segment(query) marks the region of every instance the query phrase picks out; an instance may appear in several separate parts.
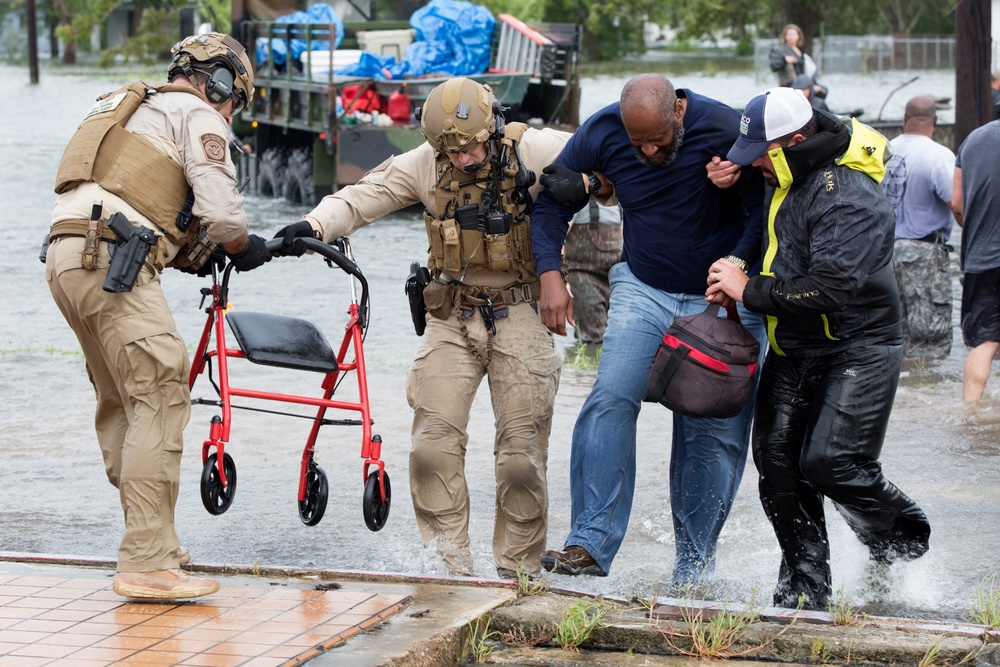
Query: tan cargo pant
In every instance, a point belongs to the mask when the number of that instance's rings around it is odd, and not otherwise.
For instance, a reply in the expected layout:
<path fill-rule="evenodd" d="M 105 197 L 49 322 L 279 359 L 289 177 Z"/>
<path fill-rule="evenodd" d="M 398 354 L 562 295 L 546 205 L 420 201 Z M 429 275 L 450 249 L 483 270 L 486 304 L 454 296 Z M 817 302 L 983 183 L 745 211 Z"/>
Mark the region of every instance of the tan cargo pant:
<path fill-rule="evenodd" d="M 493 550 L 497 568 L 516 570 L 523 557 L 527 573 L 537 575 L 546 539 L 547 521 L 547 447 L 563 355 L 529 303 L 509 306 L 508 317 L 497 319 L 491 360 L 486 370 L 471 353 L 460 330 L 457 315 L 444 321 L 428 315 L 425 336 L 407 379 L 408 402 L 414 410 L 409 468 L 411 492 L 417 521 L 425 546 L 434 545 L 453 575 L 471 575 L 473 571 L 469 540 L 469 494 L 465 471 L 465 457 L 468 440 L 467 428 L 473 400 L 484 375 L 488 377 L 496 431 L 494 446 L 496 485 Z M 465 321 L 471 340 L 485 355 L 487 330 L 477 309 Z"/>
<path fill-rule="evenodd" d="M 183 431 L 190 416 L 190 402 L 188 386 L 189 362 L 186 346 L 177 331 L 161 289 L 159 274 L 146 264 L 131 292 L 113 295 L 102 290 L 109 260 L 108 245 L 102 241 L 97 270 L 81 269 L 82 238 L 68 237 L 53 241 L 47 252 L 46 277 L 54 300 L 80 342 L 97 399 L 95 425 L 108 479 L 119 491 L 126 527 L 118 551 L 118 572 L 144 572 L 178 567 L 176 552 L 179 542 L 174 527 L 174 509 L 178 494 Z"/>

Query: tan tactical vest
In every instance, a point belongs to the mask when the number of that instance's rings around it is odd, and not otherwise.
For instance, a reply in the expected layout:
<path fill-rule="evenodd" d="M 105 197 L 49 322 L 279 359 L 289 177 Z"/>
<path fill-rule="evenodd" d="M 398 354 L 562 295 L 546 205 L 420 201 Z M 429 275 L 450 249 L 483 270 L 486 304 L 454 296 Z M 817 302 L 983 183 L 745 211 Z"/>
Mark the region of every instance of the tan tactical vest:
<path fill-rule="evenodd" d="M 182 167 L 165 155 L 144 136 L 124 129 L 125 124 L 148 95 L 164 92 L 186 92 L 200 97 L 200 91 L 189 86 L 174 84 L 151 84 L 141 81 L 135 81 L 114 92 L 101 96 L 80 125 L 64 151 L 57 175 L 55 191 L 61 194 L 84 182 L 95 182 L 123 199 L 158 226 L 171 242 L 184 247 L 178 257 L 190 254 L 190 248 L 197 244 L 202 231 L 200 225 L 193 222 L 184 233 L 176 225 L 177 215 L 184 205 L 189 189 Z"/>
<path fill-rule="evenodd" d="M 437 217 L 425 210 L 424 216 L 430 247 L 428 267 L 436 276 L 441 270 L 456 274 L 469 267 L 499 271 L 518 271 L 518 284 L 529 284 L 537 282 L 537 270 L 531 249 L 529 219 L 525 212 L 526 205 L 515 203 L 512 198 L 515 187 L 514 177 L 520 167 L 514 147 L 528 127 L 522 123 L 511 123 L 506 126 L 500 149 L 508 159 L 499 175 L 499 188 L 500 206 L 492 205 L 491 211 L 501 210 L 511 217 L 510 230 L 505 234 L 491 234 L 475 229 L 463 229 L 456 218 L 456 208 L 481 205 L 484 191 L 494 182 L 489 163 L 477 174 L 466 173 L 452 166 L 446 154 L 439 154 L 437 160 L 438 181 L 435 189 Z"/>

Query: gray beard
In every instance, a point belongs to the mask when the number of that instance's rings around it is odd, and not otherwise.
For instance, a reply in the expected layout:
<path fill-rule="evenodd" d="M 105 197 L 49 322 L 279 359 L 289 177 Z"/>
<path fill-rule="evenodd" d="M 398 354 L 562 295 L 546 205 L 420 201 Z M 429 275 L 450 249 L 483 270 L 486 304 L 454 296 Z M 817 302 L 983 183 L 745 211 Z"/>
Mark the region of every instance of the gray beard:
<path fill-rule="evenodd" d="M 674 132 L 674 137 L 671 143 L 660 150 L 655 157 L 662 157 L 662 161 L 655 161 L 651 158 L 647 156 L 639 149 L 633 148 L 634 155 L 639 163 L 647 167 L 665 167 L 674 162 L 677 158 L 681 147 L 683 143 L 684 129 L 682 125 L 678 125 Z"/>

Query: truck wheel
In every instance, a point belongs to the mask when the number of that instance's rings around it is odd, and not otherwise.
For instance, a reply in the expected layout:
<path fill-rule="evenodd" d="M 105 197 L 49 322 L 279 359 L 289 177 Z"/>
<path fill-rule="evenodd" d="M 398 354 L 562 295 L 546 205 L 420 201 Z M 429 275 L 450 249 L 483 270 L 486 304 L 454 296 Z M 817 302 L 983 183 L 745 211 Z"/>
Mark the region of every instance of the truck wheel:
<path fill-rule="evenodd" d="M 291 203 L 312 206 L 315 202 L 315 196 L 313 186 L 313 163 L 310 148 L 298 148 L 293 150 L 288 160 L 287 169 L 285 173 L 285 183 L 284 196 Z"/>
<path fill-rule="evenodd" d="M 279 197 L 283 196 L 287 167 L 287 155 L 284 150 L 272 148 L 264 151 L 259 164 L 257 176 L 258 182 L 258 191 L 260 195 L 268 197 Z"/>

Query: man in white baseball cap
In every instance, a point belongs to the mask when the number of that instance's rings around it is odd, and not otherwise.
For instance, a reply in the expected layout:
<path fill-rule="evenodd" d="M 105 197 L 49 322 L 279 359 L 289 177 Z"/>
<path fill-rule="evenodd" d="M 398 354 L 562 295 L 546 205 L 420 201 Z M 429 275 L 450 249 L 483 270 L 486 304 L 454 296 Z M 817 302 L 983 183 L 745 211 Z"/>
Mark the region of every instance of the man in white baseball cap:
<path fill-rule="evenodd" d="M 743 166 L 751 164 L 756 167 L 756 162 L 767 150 L 770 144 L 801 129 L 813 119 L 813 109 L 806 97 L 798 90 L 785 87 L 775 87 L 754 98 L 748 103 L 741 117 L 739 137 L 727 155 L 727 159 L 736 164 Z"/>
<path fill-rule="evenodd" d="M 739 137 L 728 153 L 728 161 L 760 169 L 766 181 L 767 230 L 762 271 L 751 277 L 721 259 L 710 267 L 706 299 L 717 301 L 725 295 L 743 303 L 747 310 L 767 315 L 769 348 L 761 375 L 752 436 L 753 459 L 758 470 L 760 499 L 778 540 L 782 555 L 773 601 L 776 606 L 826 610 L 831 594 L 830 546 L 824 518 L 824 497 L 830 499 L 876 563 L 885 564 L 918 558 L 929 549 L 930 524 L 919 507 L 884 476 L 879 459 L 899 377 L 902 336 L 900 301 L 892 261 L 895 226 L 894 213 L 880 186 L 890 152 L 885 137 L 853 118 L 849 125 L 830 113 L 814 110 L 802 94 L 790 88 L 773 88 L 749 101 L 742 115 Z"/>

